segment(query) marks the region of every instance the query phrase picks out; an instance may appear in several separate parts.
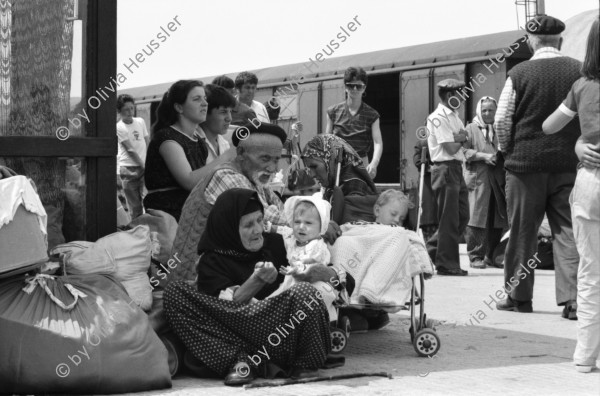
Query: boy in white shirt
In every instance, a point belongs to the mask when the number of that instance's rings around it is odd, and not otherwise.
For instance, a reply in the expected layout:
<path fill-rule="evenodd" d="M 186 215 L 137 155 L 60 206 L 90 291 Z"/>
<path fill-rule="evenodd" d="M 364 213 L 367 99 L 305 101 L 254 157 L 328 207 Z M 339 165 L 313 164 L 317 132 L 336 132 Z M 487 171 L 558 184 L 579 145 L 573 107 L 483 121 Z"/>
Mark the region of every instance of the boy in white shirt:
<path fill-rule="evenodd" d="M 117 162 L 118 172 L 122 182 L 123 190 L 125 195 L 130 216 L 133 219 L 141 215 L 143 211 L 142 201 L 145 194 L 144 180 L 143 176 L 144 174 L 146 153 L 149 141 L 149 137 L 144 120 L 133 116 L 135 112 L 135 103 L 133 97 L 125 94 L 117 97 L 117 109 L 121 119 L 117 124 L 118 149 Z"/>

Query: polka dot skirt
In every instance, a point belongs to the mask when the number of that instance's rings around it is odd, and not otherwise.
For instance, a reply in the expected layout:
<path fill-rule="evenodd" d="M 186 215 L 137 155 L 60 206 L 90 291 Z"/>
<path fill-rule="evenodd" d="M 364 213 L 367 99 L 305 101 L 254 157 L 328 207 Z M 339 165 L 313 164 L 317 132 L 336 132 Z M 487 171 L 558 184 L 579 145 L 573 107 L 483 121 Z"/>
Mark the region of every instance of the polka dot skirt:
<path fill-rule="evenodd" d="M 267 362 L 273 363 L 288 372 L 296 368 L 315 370 L 322 367 L 331 348 L 328 311 L 317 290 L 310 283 L 300 282 L 276 297 L 245 305 L 202 294 L 193 286 L 183 281 L 169 283 L 164 295 L 165 312 L 171 326 L 190 352 L 210 368 L 224 376 L 229 372 L 238 361 L 244 361 L 251 367 L 257 368 L 259 373 L 263 371 Z"/>

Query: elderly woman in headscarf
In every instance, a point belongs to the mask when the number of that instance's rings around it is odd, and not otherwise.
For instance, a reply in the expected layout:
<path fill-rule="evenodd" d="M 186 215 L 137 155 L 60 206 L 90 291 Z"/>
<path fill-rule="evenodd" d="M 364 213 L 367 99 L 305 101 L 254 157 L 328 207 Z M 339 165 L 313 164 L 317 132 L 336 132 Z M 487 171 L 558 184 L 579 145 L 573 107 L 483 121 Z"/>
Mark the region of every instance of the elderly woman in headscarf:
<path fill-rule="evenodd" d="M 278 269 L 288 265 L 283 238 L 277 233 L 264 233 L 263 215 L 264 210 L 256 192 L 251 190 L 235 188 L 226 191 L 220 195 L 209 215 L 206 227 L 198 247 L 200 257 L 197 268 L 198 277 L 196 288 L 184 281 L 171 282 L 165 292 L 165 311 L 170 324 L 187 349 L 186 365 L 200 368 L 204 365 L 225 378 L 225 385 L 240 385 L 250 382 L 258 375 L 271 378 L 279 372 L 298 378 L 316 374 L 314 370 L 322 367 L 331 348 L 328 311 L 317 290 L 308 282 L 300 282 L 273 298 L 265 299 L 277 289 L 283 278 Z M 336 274 L 332 269 L 325 281 Z"/>
<path fill-rule="evenodd" d="M 344 206 L 338 203 L 345 197 L 353 195 L 364 196 L 376 194 L 376 188 L 364 165 L 363 160 L 349 144 L 341 138 L 330 134 L 321 134 L 313 137 L 306 145 L 302 154 L 305 166 L 310 170 L 311 174 L 323 187 L 323 199 L 332 202 L 332 220 L 340 223 L 341 215 L 337 209 Z M 341 164 L 337 189 L 336 185 L 338 170 L 338 163 Z M 373 202 L 367 210 L 372 214 Z"/>
<path fill-rule="evenodd" d="M 505 178 L 501 155 L 498 150 L 498 140 L 493 126 L 497 105 L 497 101 L 488 95 L 479 100 L 476 110 L 476 115 L 473 120 L 466 128 L 468 136 L 464 144 L 466 161 L 464 177 L 469 193 L 470 218 L 466 233 L 467 247 L 471 268 L 484 268 L 488 265 L 498 266 L 493 259 L 493 254 L 500 241 L 502 231 L 507 225 L 506 207 L 504 190 Z"/>

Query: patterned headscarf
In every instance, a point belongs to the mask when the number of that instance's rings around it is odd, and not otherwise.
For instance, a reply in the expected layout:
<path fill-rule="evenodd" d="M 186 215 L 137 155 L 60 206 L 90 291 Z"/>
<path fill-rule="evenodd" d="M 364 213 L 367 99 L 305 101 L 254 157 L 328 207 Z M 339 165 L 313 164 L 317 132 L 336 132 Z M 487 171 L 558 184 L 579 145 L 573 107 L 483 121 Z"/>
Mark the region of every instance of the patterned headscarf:
<path fill-rule="evenodd" d="M 474 123 L 479 126 L 487 142 L 493 145 L 494 144 L 495 132 L 493 123 L 491 124 L 487 124 L 483 121 L 482 112 L 482 106 L 484 102 L 489 101 L 493 102 L 498 107 L 497 101 L 493 98 L 488 96 L 484 96 L 478 101 L 476 108 L 476 115 L 473 119 Z"/>
<path fill-rule="evenodd" d="M 375 193 L 376 189 L 374 184 L 367 171 L 361 158 L 357 153 L 346 141 L 339 137 L 332 134 L 320 134 L 313 137 L 306 145 L 302 154 L 302 158 L 317 158 L 323 160 L 328 176 L 328 185 L 324 186 L 326 189 L 326 194 L 332 190 L 335 185 L 337 170 L 336 154 L 338 150 L 342 150 L 342 157 L 340 177 L 340 185 L 353 179 L 359 179 L 368 185 Z"/>

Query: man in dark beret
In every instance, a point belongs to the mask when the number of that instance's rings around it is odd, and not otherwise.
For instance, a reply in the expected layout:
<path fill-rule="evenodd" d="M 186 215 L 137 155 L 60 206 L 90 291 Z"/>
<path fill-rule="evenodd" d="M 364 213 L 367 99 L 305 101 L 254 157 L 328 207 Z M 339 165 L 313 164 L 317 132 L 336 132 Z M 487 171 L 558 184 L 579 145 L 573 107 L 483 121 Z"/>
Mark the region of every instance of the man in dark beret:
<path fill-rule="evenodd" d="M 565 27 L 564 23 L 553 17 L 540 15 L 527 22 L 528 44 L 534 54 L 530 60 L 520 63 L 511 69 L 500 98 L 495 120 L 500 149 L 505 157 L 507 207 L 511 228 L 509 241 L 506 248 L 504 273 L 507 298 L 497 302 L 497 309 L 520 312 L 532 312 L 534 269 L 537 265 L 537 232 L 546 213 L 554 236 L 553 246 L 555 262 L 556 290 L 557 305 L 564 306 L 563 318 L 576 319 L 577 272 L 579 258 L 573 236 L 569 198 L 576 176 L 577 158 L 573 150 L 580 133 L 578 121 L 571 122 L 558 134 L 546 136 L 542 130 L 542 123 L 562 101 L 567 95 L 573 83 L 579 78 L 580 62 L 562 55 L 559 50 L 562 42 L 561 33 Z"/>
<path fill-rule="evenodd" d="M 197 246 L 205 226 L 208 215 L 217 198 L 225 191 L 234 188 L 244 188 L 257 191 L 259 198 L 265 209 L 264 220 L 277 225 L 285 225 L 285 220 L 283 216 L 283 204 L 281 200 L 272 190 L 269 185 L 272 176 L 278 171 L 283 145 L 287 137 L 285 131 L 276 125 L 260 123 L 238 127 L 232 136 L 232 142 L 235 147 L 235 157 L 231 157 L 226 160 L 219 159 L 207 166 L 213 166 L 211 172 L 195 186 L 183 207 L 172 251 L 178 253 L 184 267 L 193 265 L 197 258 Z"/>

